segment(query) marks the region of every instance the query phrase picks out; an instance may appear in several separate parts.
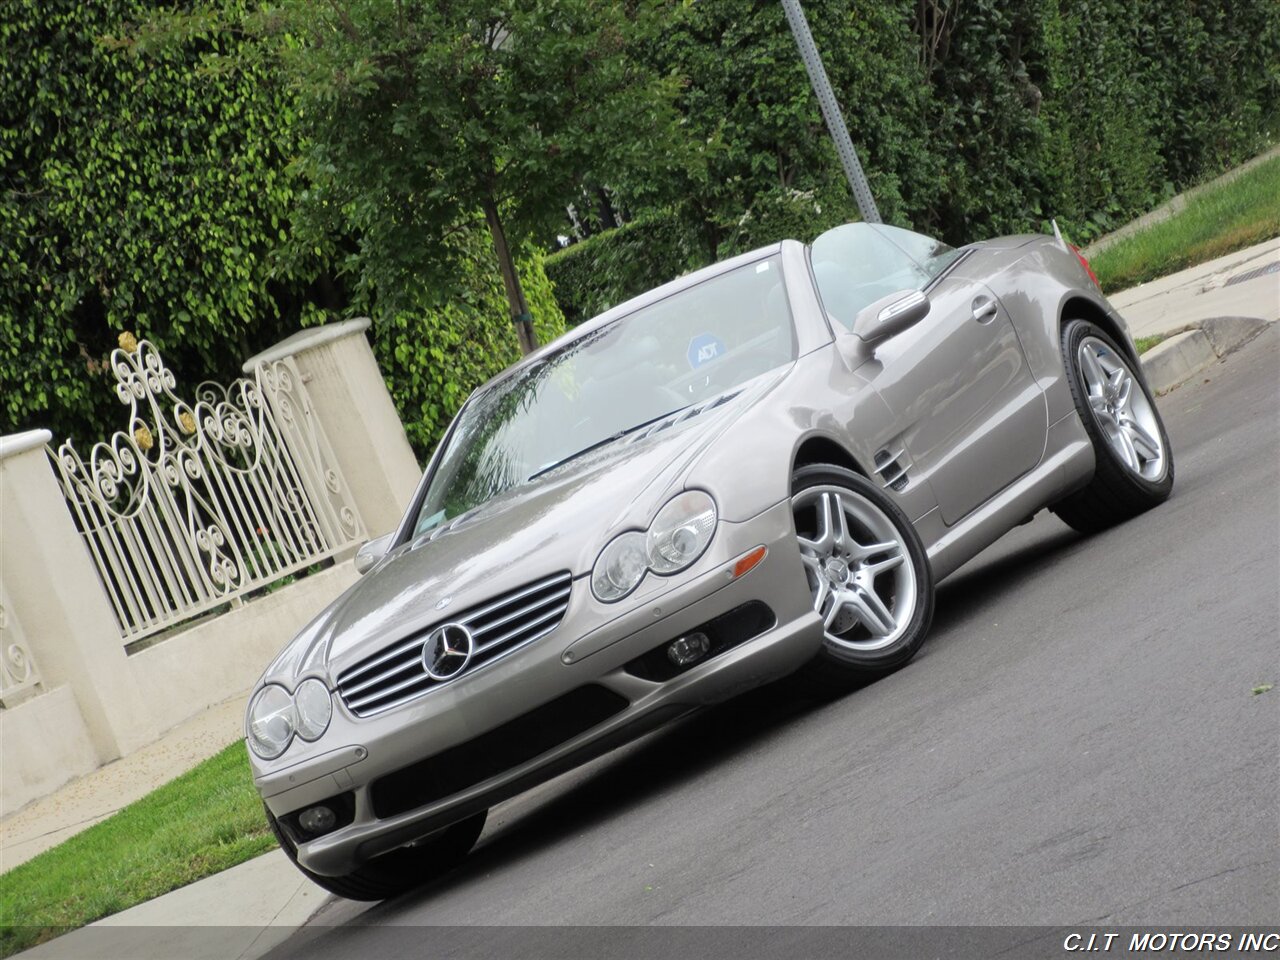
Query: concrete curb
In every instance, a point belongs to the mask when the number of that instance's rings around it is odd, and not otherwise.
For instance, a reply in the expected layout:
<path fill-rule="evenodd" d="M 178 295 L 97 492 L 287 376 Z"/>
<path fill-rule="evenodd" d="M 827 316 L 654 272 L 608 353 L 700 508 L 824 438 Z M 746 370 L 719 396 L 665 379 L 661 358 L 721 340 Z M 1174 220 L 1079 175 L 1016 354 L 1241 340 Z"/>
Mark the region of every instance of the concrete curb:
<path fill-rule="evenodd" d="M 137 960 L 255 960 L 270 952 L 308 923 L 333 897 L 301 874 L 280 849 L 275 850 L 15 955 L 22 960 L 101 960 L 107 956 Z"/>
<path fill-rule="evenodd" d="M 1142 355 L 1141 362 L 1150 387 L 1155 394 L 1163 394 L 1174 388 L 1257 336 L 1269 325 L 1267 321 L 1250 317 L 1219 317 L 1205 319 L 1185 328 Z"/>

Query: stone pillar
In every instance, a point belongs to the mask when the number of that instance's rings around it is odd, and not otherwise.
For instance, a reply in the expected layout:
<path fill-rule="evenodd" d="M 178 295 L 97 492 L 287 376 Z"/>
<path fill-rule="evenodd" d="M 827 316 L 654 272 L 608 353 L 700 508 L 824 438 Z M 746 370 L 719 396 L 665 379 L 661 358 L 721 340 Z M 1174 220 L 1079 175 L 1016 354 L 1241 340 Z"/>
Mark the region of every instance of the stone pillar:
<path fill-rule="evenodd" d="M 292 357 L 302 375 L 314 412 L 322 426 L 366 529 L 374 537 L 390 531 L 397 525 L 421 476 L 421 470 L 410 446 L 365 334 L 371 322 L 363 318 L 305 329 L 246 361 L 242 370 L 251 376 L 257 365 Z"/>
<path fill-rule="evenodd" d="M 0 438 L 0 577 L 47 689 L 66 684 L 74 695 L 100 762 L 108 762 L 154 740 L 159 733 L 147 708 L 146 692 L 138 689 L 129 666 L 115 615 L 84 542 L 73 521 L 54 467 L 44 449 L 52 435 L 46 430 L 37 430 Z M 58 730 L 46 730 L 44 735 L 57 739 Z"/>

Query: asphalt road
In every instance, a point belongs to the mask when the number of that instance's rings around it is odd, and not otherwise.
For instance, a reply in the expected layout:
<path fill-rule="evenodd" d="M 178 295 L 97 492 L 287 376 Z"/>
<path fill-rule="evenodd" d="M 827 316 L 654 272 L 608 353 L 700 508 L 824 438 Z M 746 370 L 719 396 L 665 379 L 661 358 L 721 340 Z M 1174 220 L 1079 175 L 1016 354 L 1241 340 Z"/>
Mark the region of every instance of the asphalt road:
<path fill-rule="evenodd" d="M 426 956 L 423 925 L 662 924 L 841 925 L 928 924 L 1255 924 L 1280 921 L 1280 333 L 1275 328 L 1160 402 L 1175 449 L 1177 480 L 1170 502 L 1104 535 L 1080 538 L 1047 512 L 1007 536 L 941 586 L 934 629 L 920 656 L 904 670 L 834 703 L 798 704 L 767 690 L 692 718 L 494 810 L 481 842 L 464 867 L 439 883 L 382 905 L 336 901 L 271 956 L 329 957 L 386 954 L 389 944 Z"/>

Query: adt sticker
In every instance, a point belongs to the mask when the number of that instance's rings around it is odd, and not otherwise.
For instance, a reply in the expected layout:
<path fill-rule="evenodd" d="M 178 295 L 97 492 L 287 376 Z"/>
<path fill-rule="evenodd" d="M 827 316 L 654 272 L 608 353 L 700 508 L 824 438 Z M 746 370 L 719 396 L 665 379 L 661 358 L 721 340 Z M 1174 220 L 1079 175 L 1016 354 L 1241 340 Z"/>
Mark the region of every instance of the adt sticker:
<path fill-rule="evenodd" d="M 718 338 L 711 334 L 702 334 L 691 339 L 688 351 L 688 361 L 691 367 L 695 369 L 713 360 L 727 352 L 724 343 Z"/>

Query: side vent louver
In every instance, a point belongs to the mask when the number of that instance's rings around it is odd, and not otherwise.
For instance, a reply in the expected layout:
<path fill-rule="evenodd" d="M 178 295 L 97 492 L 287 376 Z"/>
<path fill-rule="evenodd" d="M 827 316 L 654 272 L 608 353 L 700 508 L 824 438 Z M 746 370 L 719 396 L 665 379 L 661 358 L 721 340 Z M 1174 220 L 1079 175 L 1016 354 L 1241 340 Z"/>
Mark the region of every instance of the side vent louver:
<path fill-rule="evenodd" d="M 899 449 L 896 453 L 887 448 L 875 454 L 876 472 L 885 486 L 898 492 L 908 484 L 907 465 L 904 456 L 904 450 Z"/>

